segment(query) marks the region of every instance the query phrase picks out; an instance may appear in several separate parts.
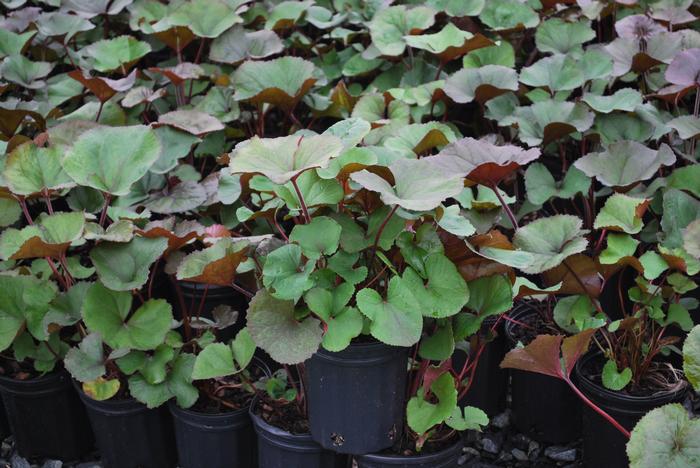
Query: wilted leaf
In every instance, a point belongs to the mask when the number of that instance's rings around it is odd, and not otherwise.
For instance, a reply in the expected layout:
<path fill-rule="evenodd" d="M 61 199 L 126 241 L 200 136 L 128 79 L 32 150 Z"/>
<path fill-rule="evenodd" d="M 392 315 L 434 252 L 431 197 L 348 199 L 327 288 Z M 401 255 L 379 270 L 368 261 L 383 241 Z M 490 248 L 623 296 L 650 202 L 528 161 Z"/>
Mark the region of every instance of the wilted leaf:
<path fill-rule="evenodd" d="M 177 279 L 206 284 L 211 284 L 223 286 L 229 286 L 233 283 L 238 265 L 244 260 L 247 250 L 247 242 L 235 242 L 229 238 L 223 238 L 210 247 L 189 254 L 182 260 L 177 269 Z"/>

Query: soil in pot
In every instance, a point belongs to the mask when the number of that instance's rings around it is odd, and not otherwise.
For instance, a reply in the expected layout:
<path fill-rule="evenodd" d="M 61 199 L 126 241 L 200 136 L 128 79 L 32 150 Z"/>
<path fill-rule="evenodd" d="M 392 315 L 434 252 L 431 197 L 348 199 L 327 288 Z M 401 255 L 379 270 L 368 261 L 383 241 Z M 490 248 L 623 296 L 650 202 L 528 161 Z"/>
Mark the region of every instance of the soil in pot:
<path fill-rule="evenodd" d="M 6 411 L 9 424 L 15 440 L 15 446 L 19 455 L 25 458 L 32 458 L 36 457 L 58 459 L 68 461 L 81 459 L 94 448 L 94 440 L 87 416 L 78 396 L 72 386 L 69 375 L 64 371 L 57 371 L 41 376 L 34 377 L 26 375 L 26 380 L 10 377 L 8 366 L 3 365 L 4 375 L 0 377 L 0 390 Z"/>
<path fill-rule="evenodd" d="M 511 405 L 515 426 L 521 432 L 538 441 L 559 444 L 564 444 L 580 437 L 581 429 L 581 408 L 577 397 L 563 381 L 550 376 L 517 370 L 511 370 Z M 509 314 L 510 321 L 505 324 L 506 335 L 512 348 L 519 342 L 527 344 L 540 334 L 562 334 L 553 324 L 549 323 L 532 307 L 522 305 Z"/>
<path fill-rule="evenodd" d="M 392 446 L 400 439 L 403 429 L 407 373 L 408 348 L 394 347 L 375 341 L 353 343 L 342 352 L 330 352 L 320 348 L 305 365 L 305 381 L 308 400 L 308 411 L 311 436 L 324 448 L 340 453 L 355 454 L 373 453 Z"/>
<path fill-rule="evenodd" d="M 288 405 L 272 407 L 265 395 L 259 401 L 256 397 L 251 405 L 250 415 L 257 435 L 258 451 L 258 468 L 347 468 L 347 457 L 324 449 L 313 440 L 308 432 L 308 424 L 305 417 L 298 410 L 295 405 Z"/>
<path fill-rule="evenodd" d="M 167 408 L 150 409 L 136 400 L 129 398 L 100 401 L 94 400 L 79 390 L 79 394 L 87 410 L 101 457 L 101 463 L 104 468 L 172 468 L 176 466 L 176 454 L 172 424 Z"/>
<path fill-rule="evenodd" d="M 408 455 L 384 454 L 372 454 L 359 456 L 355 458 L 358 468 L 454 468 L 458 467 L 459 458 L 462 454 L 463 443 L 460 437 L 454 437 L 451 444 L 439 451 L 431 452 L 427 446 L 427 453 Z"/>
<path fill-rule="evenodd" d="M 683 401 L 687 393 L 687 386 L 680 373 L 667 363 L 658 362 L 655 371 L 644 381 L 640 387 L 632 390 L 612 391 L 603 387 L 601 381 L 602 369 L 605 361 L 600 353 L 589 353 L 578 361 L 574 371 L 575 383 L 585 396 L 615 419 L 630 432 L 642 417 L 651 410 L 669 403 L 678 403 Z M 603 466 L 613 468 L 629 466 L 625 450 L 627 438 L 601 416 L 585 405 L 582 413 L 583 445 L 583 462 L 586 467 L 595 468 Z"/>
<path fill-rule="evenodd" d="M 508 345 L 504 333 L 503 323 L 499 322 L 490 341 L 486 343 L 479 359 L 474 375 L 474 380 L 467 393 L 459 402 L 460 406 L 474 406 L 483 410 L 490 417 L 502 413 L 506 406 L 506 399 L 508 387 L 508 372 L 500 368 L 500 364 L 506 354 Z M 453 354 L 452 361 L 454 369 L 461 369 L 465 363 L 467 355 L 464 351 L 458 350 Z M 490 317 L 484 322 L 480 339 L 485 339 L 496 320 Z"/>

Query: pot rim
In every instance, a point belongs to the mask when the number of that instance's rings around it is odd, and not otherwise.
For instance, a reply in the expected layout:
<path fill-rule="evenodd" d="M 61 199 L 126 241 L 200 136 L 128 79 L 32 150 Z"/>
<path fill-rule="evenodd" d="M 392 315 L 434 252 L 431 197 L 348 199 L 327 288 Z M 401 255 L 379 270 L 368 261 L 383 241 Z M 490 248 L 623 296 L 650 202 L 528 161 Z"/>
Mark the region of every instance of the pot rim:
<path fill-rule="evenodd" d="M 461 437 L 458 437 L 455 443 L 441 451 L 423 455 L 415 455 L 407 456 L 391 454 L 369 454 L 358 456 L 359 459 L 369 461 L 386 463 L 392 465 L 402 465 L 409 461 L 415 461 L 416 464 L 430 462 L 437 462 L 461 452 L 464 445 L 464 442 Z"/>
<path fill-rule="evenodd" d="M 586 376 L 583 372 L 583 367 L 603 354 L 600 350 L 594 350 L 588 352 L 577 361 L 574 370 L 575 378 L 582 390 L 595 397 L 604 399 L 609 403 L 632 404 L 663 404 L 681 399 L 684 397 L 688 390 L 688 385 L 686 384 L 675 390 L 669 390 L 646 396 L 628 395 L 618 391 L 610 390 L 597 383 Z"/>

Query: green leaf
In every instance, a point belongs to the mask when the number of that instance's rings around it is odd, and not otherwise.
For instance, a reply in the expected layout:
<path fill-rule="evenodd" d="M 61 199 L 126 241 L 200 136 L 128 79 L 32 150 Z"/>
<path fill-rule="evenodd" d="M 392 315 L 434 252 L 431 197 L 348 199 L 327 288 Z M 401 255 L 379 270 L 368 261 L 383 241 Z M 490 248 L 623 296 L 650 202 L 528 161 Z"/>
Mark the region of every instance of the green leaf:
<path fill-rule="evenodd" d="M 436 404 L 428 401 L 425 388 L 420 388 L 417 395 L 411 398 L 408 403 L 406 412 L 407 422 L 410 428 L 421 436 L 434 427 L 446 421 L 452 414 L 457 405 L 457 392 L 454 379 L 450 373 L 444 373 L 433 381 L 429 389 L 430 393 L 437 400 Z"/>
<path fill-rule="evenodd" d="M 586 175 L 575 167 L 569 168 L 563 180 L 559 182 L 556 181 L 544 164 L 536 162 L 529 165 L 525 173 L 525 183 L 528 200 L 534 204 L 541 205 L 547 201 L 554 197 L 568 199 L 573 198 L 576 194 L 581 193 L 586 194 L 590 188 L 591 181 Z"/>
<path fill-rule="evenodd" d="M 536 27 L 539 23 L 539 16 L 529 5 L 518 0 L 489 0 L 479 16 L 480 21 L 495 31 Z"/>
<path fill-rule="evenodd" d="M 464 68 L 480 68 L 489 65 L 496 65 L 505 67 L 511 69 L 515 67 L 515 54 L 512 45 L 507 41 L 502 40 L 491 46 L 482 48 L 472 51 L 462 59 Z"/>
<path fill-rule="evenodd" d="M 41 89 L 47 84 L 41 79 L 46 77 L 50 73 L 54 66 L 51 62 L 34 62 L 19 54 L 15 54 L 4 58 L 0 64 L 0 75 L 6 80 L 12 82 L 29 89 Z"/>
<path fill-rule="evenodd" d="M 432 333 L 422 338 L 420 342 L 419 355 L 424 359 L 439 361 L 443 361 L 448 359 L 453 355 L 455 348 L 455 341 L 451 322 L 446 322 L 444 325 L 440 326 Z"/>
<path fill-rule="evenodd" d="M 3 260 L 46 257 L 58 258 L 65 253 L 71 244 L 81 238 L 84 231 L 85 221 L 85 215 L 81 212 L 58 212 L 50 216 L 43 213 L 36 219 L 33 225 L 27 226 L 20 230 L 8 227 L 0 236 L 0 256 Z"/>
<path fill-rule="evenodd" d="M 261 59 L 282 52 L 284 48 L 284 44 L 275 32 L 269 30 L 249 31 L 240 26 L 234 26 L 216 38 L 211 44 L 209 54 L 209 59 L 216 62 L 235 64 L 247 59 Z"/>
<path fill-rule="evenodd" d="M 446 421 L 447 425 L 456 430 L 461 431 L 472 430 L 481 431 L 482 427 L 488 425 L 489 419 L 485 412 L 478 408 L 470 406 L 466 406 L 462 409 L 458 405 L 453 411 L 452 415 Z"/>
<path fill-rule="evenodd" d="M 319 177 L 316 170 L 310 170 L 302 173 L 298 178 L 296 182 L 304 200 L 307 208 L 311 208 L 324 205 L 333 205 L 341 201 L 344 195 L 342 187 L 335 177 L 328 179 Z M 281 186 L 274 187 L 275 192 L 286 204 L 288 208 L 301 214 L 301 205 L 295 189 L 291 182 Z M 329 160 L 331 165 L 341 157 Z"/>
<path fill-rule="evenodd" d="M 691 115 L 684 115 L 673 119 L 667 123 L 668 126 L 677 131 L 680 138 L 685 140 L 688 139 L 693 138 L 700 134 L 700 118 L 697 118 Z"/>
<path fill-rule="evenodd" d="M 443 207 L 442 215 L 438 221 L 439 226 L 446 231 L 454 235 L 462 238 L 470 236 L 476 232 L 476 229 L 473 225 L 462 213 L 458 205 L 451 205 L 447 207 Z"/>
<path fill-rule="evenodd" d="M 506 120 L 499 122 L 500 125 L 518 123 L 518 138 L 529 146 L 537 146 L 541 144 L 546 144 L 564 137 L 576 131 L 583 132 L 589 129 L 594 122 L 595 114 L 589 111 L 585 104 L 570 102 L 562 102 L 555 100 L 547 100 L 534 103 L 530 106 L 516 108 L 512 117 L 506 117 Z"/>
<path fill-rule="evenodd" d="M 49 309 L 49 304 L 54 298 L 58 291 L 54 283 L 29 276 L 14 276 L 0 275 L 0 289 L 4 293 L 0 294 L 0 351 L 7 349 L 12 343 L 25 324 L 30 327 L 32 334 L 39 339 L 46 339 L 44 330 L 41 326 L 42 319 Z"/>
<path fill-rule="evenodd" d="M 371 172 L 364 170 L 352 174 L 351 179 L 366 189 L 371 191 L 378 192 L 383 202 L 388 205 L 397 205 L 408 210 L 430 210 L 440 205 L 444 200 L 460 193 L 463 188 L 463 183 L 458 174 L 449 176 L 425 159 L 397 159 L 389 168 L 394 177 L 394 187 L 381 177 Z"/>
<path fill-rule="evenodd" d="M 378 340 L 390 345 L 407 347 L 413 345 L 419 341 L 422 332 L 423 320 L 420 307 L 416 304 L 409 286 L 398 277 L 393 277 L 389 282 L 386 302 L 375 290 L 366 288 L 359 291 L 356 296 L 357 305 L 360 310 L 371 322 L 369 329 L 371 334 Z"/>
<path fill-rule="evenodd" d="M 680 304 L 673 303 L 668 305 L 668 312 L 666 318 L 663 322 L 663 326 L 667 326 L 673 323 L 677 324 L 683 331 L 688 332 L 693 328 L 694 323 L 688 310 Z"/>
<path fill-rule="evenodd" d="M 541 52 L 549 52 L 555 54 L 566 54 L 573 51 L 577 51 L 581 50 L 581 45 L 595 38 L 595 31 L 592 29 L 589 21 L 567 22 L 558 18 L 552 18 L 542 23 L 537 29 L 535 36 L 535 41 L 537 49 Z"/>
<path fill-rule="evenodd" d="M 469 290 L 466 283 L 452 261 L 442 254 L 438 253 L 433 253 L 426 258 L 424 263 L 425 271 L 425 280 L 412 268 L 408 268 L 404 271 L 402 282 L 410 290 L 421 309 L 423 315 L 427 317 L 440 318 L 452 316 L 460 311 L 469 299 Z"/>
<path fill-rule="evenodd" d="M 696 391 L 700 388 L 700 325 L 694 327 L 688 335 L 683 345 L 683 369 L 686 377 Z"/>
<path fill-rule="evenodd" d="M 639 241 L 635 239 L 628 234 L 621 234 L 612 232 L 608 234 L 606 238 L 607 244 L 606 248 L 600 253 L 599 260 L 601 264 L 614 264 L 627 257 L 634 257 Z"/>
<path fill-rule="evenodd" d="M 477 36 L 467 31 L 460 29 L 449 21 L 441 30 L 434 34 L 408 35 L 404 36 L 404 40 L 409 47 L 424 50 L 438 56 L 442 62 L 446 62 L 462 56 L 471 49 L 476 49 L 493 44 L 491 41 L 482 36 Z"/>
<path fill-rule="evenodd" d="M 354 285 L 364 280 L 367 276 L 368 270 L 366 266 L 354 267 L 359 258 L 359 253 L 350 253 L 340 250 L 335 254 L 328 258 L 328 268 L 337 274 L 347 282 Z"/>
<path fill-rule="evenodd" d="M 4 198 L 0 198 L 0 228 L 8 227 L 14 224 L 19 220 L 22 215 L 21 207 L 17 201 L 12 199 Z"/>
<path fill-rule="evenodd" d="M 660 167 L 673 164 L 676 160 L 674 153 L 666 144 L 662 144 L 658 150 L 653 150 L 639 143 L 632 141 L 621 141 L 609 144 L 605 151 L 596 153 L 589 153 L 575 161 L 574 165 L 588 176 L 597 178 L 599 182 L 606 186 L 613 187 L 625 187 L 650 178 L 657 172 Z"/>
<path fill-rule="evenodd" d="M 73 325 L 81 320 L 81 310 L 83 301 L 91 283 L 85 282 L 76 282 L 69 290 L 59 293 L 50 303 L 48 312 L 43 317 L 42 324 L 44 333 L 48 334 L 50 330 L 56 329 L 58 327 Z"/>
<path fill-rule="evenodd" d="M 405 50 L 407 41 L 406 36 L 412 35 L 427 29 L 434 24 L 434 17 L 435 13 L 432 9 L 425 7 L 415 7 L 410 9 L 403 5 L 399 5 L 381 9 L 375 14 L 368 26 L 373 45 L 382 55 L 389 56 L 401 55 Z"/>
<path fill-rule="evenodd" d="M 615 193 L 606 200 L 605 204 L 596 217 L 594 224 L 594 229 L 606 229 L 616 231 L 621 231 L 630 234 L 635 234 L 641 232 L 643 225 L 642 216 L 650 200 L 631 197 L 620 193 Z"/>
<path fill-rule="evenodd" d="M 80 16 L 60 11 L 47 12 L 45 10 L 36 20 L 34 23 L 41 34 L 48 37 L 62 36 L 64 44 L 67 44 L 75 34 L 83 31 L 87 31 L 95 28 L 95 25 L 88 20 Z"/>
<path fill-rule="evenodd" d="M 644 269 L 644 278 L 650 281 L 659 277 L 663 271 L 664 271 L 670 267 L 664 258 L 656 252 L 650 250 L 646 252 L 638 258 Z"/>
<path fill-rule="evenodd" d="M 101 40 L 91 44 L 80 51 L 82 56 L 86 57 L 92 69 L 105 73 L 118 70 L 125 75 L 128 70 L 133 64 L 152 50 L 150 45 L 146 42 L 140 41 L 130 36 L 124 35 L 108 39 Z"/>
<path fill-rule="evenodd" d="M 215 378 L 227 376 L 236 372 L 236 368 L 234 364 L 232 348 L 223 343 L 213 343 L 206 346 L 197 356 L 194 365 L 192 375 L 192 380 L 199 380 Z"/>
<path fill-rule="evenodd" d="M 242 23 L 243 19 L 236 13 L 236 9 L 242 2 L 229 2 L 221 0 L 189 0 L 181 3 L 160 22 L 153 26 L 158 30 L 164 31 L 174 26 L 185 26 L 197 36 L 203 38 L 217 38 L 225 31 L 237 23 Z"/>
<path fill-rule="evenodd" d="M 426 5 L 438 11 L 444 11 L 447 15 L 456 17 L 475 16 L 479 14 L 483 8 L 487 0 L 427 0 Z"/>
<path fill-rule="evenodd" d="M 36 33 L 36 31 L 30 31 L 20 34 L 14 32 L 4 28 L 0 30 L 0 59 L 8 56 L 21 54 L 26 45 Z"/>
<path fill-rule="evenodd" d="M 99 334 L 93 333 L 83 338 L 78 348 L 71 348 L 67 353 L 64 359 L 64 365 L 73 378 L 81 382 L 87 382 L 95 380 L 104 375 L 106 371 L 102 340 Z"/>
<path fill-rule="evenodd" d="M 309 277 L 315 266 L 313 261 L 309 261 L 303 264 L 301 263 L 302 251 L 301 247 L 295 244 L 289 244 L 281 247 L 268 254 L 263 269 L 263 283 L 271 295 L 278 299 L 298 301 L 302 294 L 314 286 L 314 281 Z"/>
<path fill-rule="evenodd" d="M 237 101 L 249 101 L 254 104 L 259 105 L 267 103 L 280 107 L 286 110 L 291 110 L 298 102 L 311 88 L 316 81 L 314 76 L 315 66 L 310 62 L 297 57 L 288 56 L 268 61 L 247 61 L 238 67 L 232 77 L 233 85 L 236 90 L 234 97 Z"/>
<path fill-rule="evenodd" d="M 289 1 L 283 1 L 273 6 L 265 23 L 265 29 L 285 29 L 290 27 L 296 23 L 309 9 L 314 2 L 312 1 Z"/>
<path fill-rule="evenodd" d="M 563 330 L 573 334 L 592 328 L 598 328 L 605 325 L 605 318 L 594 316 L 595 310 L 591 300 L 586 295 L 575 295 L 560 298 L 556 304 L 553 313 L 554 322 Z"/>
<path fill-rule="evenodd" d="M 293 135 L 285 137 L 261 139 L 257 137 L 238 145 L 231 155 L 230 168 L 233 173 L 261 173 L 277 184 L 284 184 L 297 177 L 303 172 L 312 168 L 326 168 L 331 159 L 340 155 L 343 147 L 342 141 L 337 137 L 330 135 L 315 135 L 306 137 Z"/>
<path fill-rule="evenodd" d="M 265 289 L 260 289 L 250 303 L 247 318 L 247 327 L 256 345 L 263 349 L 276 361 L 283 364 L 295 364 L 303 362 L 315 353 L 322 341 L 322 331 L 319 321 L 311 316 L 299 322 L 295 316 L 294 302 L 276 299 Z"/>
<path fill-rule="evenodd" d="M 172 364 L 172 368 L 163 382 L 156 384 L 149 384 L 142 375 L 136 374 L 129 378 L 129 392 L 134 398 L 143 403 L 149 408 L 155 408 L 163 404 L 172 398 L 175 397 L 179 406 L 186 408 L 191 406 L 196 402 L 199 397 L 199 392 L 197 388 L 193 386 L 191 377 L 195 359 L 193 354 L 183 353 L 178 356 Z"/>
<path fill-rule="evenodd" d="M 346 348 L 353 338 L 357 337 L 363 330 L 363 318 L 359 311 L 353 307 L 346 307 L 354 292 L 354 286 L 348 283 L 342 283 L 331 291 L 320 288 L 313 288 L 305 294 L 305 300 L 310 310 L 316 314 L 324 323 L 323 347 L 329 351 L 338 352 Z"/>
<path fill-rule="evenodd" d="M 683 248 L 691 255 L 696 258 L 700 260 L 700 220 L 695 220 L 689 224 L 683 231 Z"/>
<path fill-rule="evenodd" d="M 686 409 L 680 404 L 668 404 L 659 408 L 655 408 L 642 417 L 633 430 L 626 448 L 631 468 L 686 467 L 697 466 L 700 462 L 700 420 L 690 418 Z"/>
<path fill-rule="evenodd" d="M 289 241 L 299 244 L 304 255 L 311 260 L 317 260 L 323 255 L 332 255 L 338 248 L 341 232 L 341 226 L 334 220 L 324 216 L 312 218 L 311 223 L 304 225 L 296 225 L 292 230 L 289 237 Z"/>
<path fill-rule="evenodd" d="M 63 159 L 63 168 L 78 184 L 91 187 L 118 196 L 127 195 L 132 184 L 141 179 L 160 156 L 161 145 L 154 131 L 148 127 L 138 125 L 122 127 L 99 127 L 83 132 Z"/>
<path fill-rule="evenodd" d="M 240 371 L 249 365 L 254 355 L 256 348 L 255 343 L 247 328 L 242 328 L 238 333 L 230 345 L 233 353 L 233 356 Z"/>
<path fill-rule="evenodd" d="M 528 67 L 523 68 L 520 74 L 520 82 L 526 85 L 534 87 L 546 87 L 552 92 L 573 90 L 582 86 L 585 81 L 585 77 L 576 60 L 570 57 L 562 55 L 554 55 L 554 56 L 543 58 Z"/>
<path fill-rule="evenodd" d="M 582 100 L 594 110 L 600 113 L 609 113 L 617 110 L 621 111 L 632 112 L 641 105 L 643 100 L 639 91 L 629 88 L 624 88 L 616 91 L 613 95 L 607 96 L 601 96 L 589 93 L 584 94 Z"/>
<path fill-rule="evenodd" d="M 127 243 L 115 242 L 102 242 L 90 251 L 90 257 L 97 271 L 98 276 L 105 286 L 117 291 L 128 291 L 134 289 L 139 289 L 147 283 L 151 266 L 166 250 L 168 243 L 167 239 L 163 237 L 155 238 L 148 238 L 137 236 Z"/>
<path fill-rule="evenodd" d="M 540 273 L 560 265 L 567 257 L 586 250 L 588 242 L 584 236 L 588 232 L 582 228 L 582 221 L 577 217 L 569 215 L 558 215 L 536 220 L 519 229 L 513 237 L 513 245 L 516 250 L 509 250 L 491 247 L 482 248 L 478 253 L 487 258 L 519 269 L 528 274 Z"/>
<path fill-rule="evenodd" d="M 133 299 L 130 293 L 125 291 L 113 291 L 107 288 L 100 283 L 94 283 L 87 292 L 83 306 L 83 318 L 89 330 L 100 334 L 105 342 L 114 349 L 124 348 L 142 350 L 152 350 L 162 343 L 166 334 L 169 330 L 173 319 L 170 305 L 163 299 L 152 299 L 147 301 L 129 317 Z"/>
<path fill-rule="evenodd" d="M 615 391 L 621 391 L 631 380 L 632 376 L 632 372 L 630 368 L 625 368 L 622 372 L 618 372 L 618 370 L 616 362 L 612 360 L 608 360 L 603 368 L 602 375 L 602 381 L 604 386 L 608 389 Z"/>
<path fill-rule="evenodd" d="M 485 65 L 479 68 L 465 68 L 456 72 L 445 81 L 444 91 L 455 103 L 469 103 L 476 99 L 478 102 L 483 103 L 508 91 L 517 91 L 519 86 L 518 83 L 518 75 L 513 69 L 499 65 Z"/>
<path fill-rule="evenodd" d="M 481 277 L 468 282 L 469 293 L 469 300 L 465 307 L 476 313 L 476 319 L 469 323 L 467 327 L 458 334 L 468 336 L 477 332 L 485 318 L 503 313 L 511 309 L 513 305 L 513 291 L 509 280 L 504 275 L 490 275 L 492 276 Z"/>
<path fill-rule="evenodd" d="M 687 228 L 690 223 L 700 218 L 700 201 L 682 191 L 675 189 L 667 189 L 663 196 L 663 213 L 661 224 L 664 234 L 664 239 L 663 243 L 665 247 L 670 248 L 681 247 L 683 244 L 683 230 Z"/>

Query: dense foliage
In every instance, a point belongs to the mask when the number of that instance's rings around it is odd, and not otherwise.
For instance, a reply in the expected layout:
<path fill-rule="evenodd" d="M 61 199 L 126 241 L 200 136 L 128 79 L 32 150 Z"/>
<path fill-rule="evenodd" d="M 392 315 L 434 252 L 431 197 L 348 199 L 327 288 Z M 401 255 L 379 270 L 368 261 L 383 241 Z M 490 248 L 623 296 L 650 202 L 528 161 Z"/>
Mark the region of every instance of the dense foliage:
<path fill-rule="evenodd" d="M 503 321 L 515 302 L 538 303 L 549 328 L 562 335 L 545 344 L 555 360 L 547 373 L 569 379 L 572 347 L 559 352 L 561 343 L 591 344 L 603 353 L 602 386 L 632 394 L 687 384 L 682 373 L 658 364 L 658 357 L 680 352 L 678 336 L 692 329 L 700 261 L 700 36 L 693 0 L 436 0 L 418 1 L 360 0 L 251 1 L 241 0 L 43 0 L 3 0 L 0 24 L 0 345 L 4 373 L 23 379 L 65 366 L 95 400 L 129 395 L 154 408 L 173 398 L 185 408 L 207 399 L 230 405 L 222 395 L 233 387 L 251 394 L 266 387 L 269 399 L 304 410 L 304 395 L 284 373 L 257 384 L 248 368 L 257 347 L 283 366 L 300 365 L 320 348 L 340 352 L 354 340 L 375 339 L 393 346 L 413 347 L 405 446 L 414 449 L 488 422 L 481 410 L 456 404 L 468 391 L 493 317 Z M 227 287 L 251 300 L 247 311 L 221 306 L 211 318 L 200 317 L 201 305 L 184 303 L 181 282 Z M 696 333 L 687 348 L 688 379 L 697 384 L 700 354 Z M 539 339 L 510 357 L 510 366 L 540 371 L 525 355 L 548 340 Z M 665 417 L 688 426 L 673 407 L 645 421 L 643 431 Z M 245 313 L 247 325 L 230 341 L 218 338 Z M 465 365 L 453 368 L 451 355 L 471 346 Z M 633 447 L 629 455 L 643 467 L 667 460 L 648 461 Z"/>

